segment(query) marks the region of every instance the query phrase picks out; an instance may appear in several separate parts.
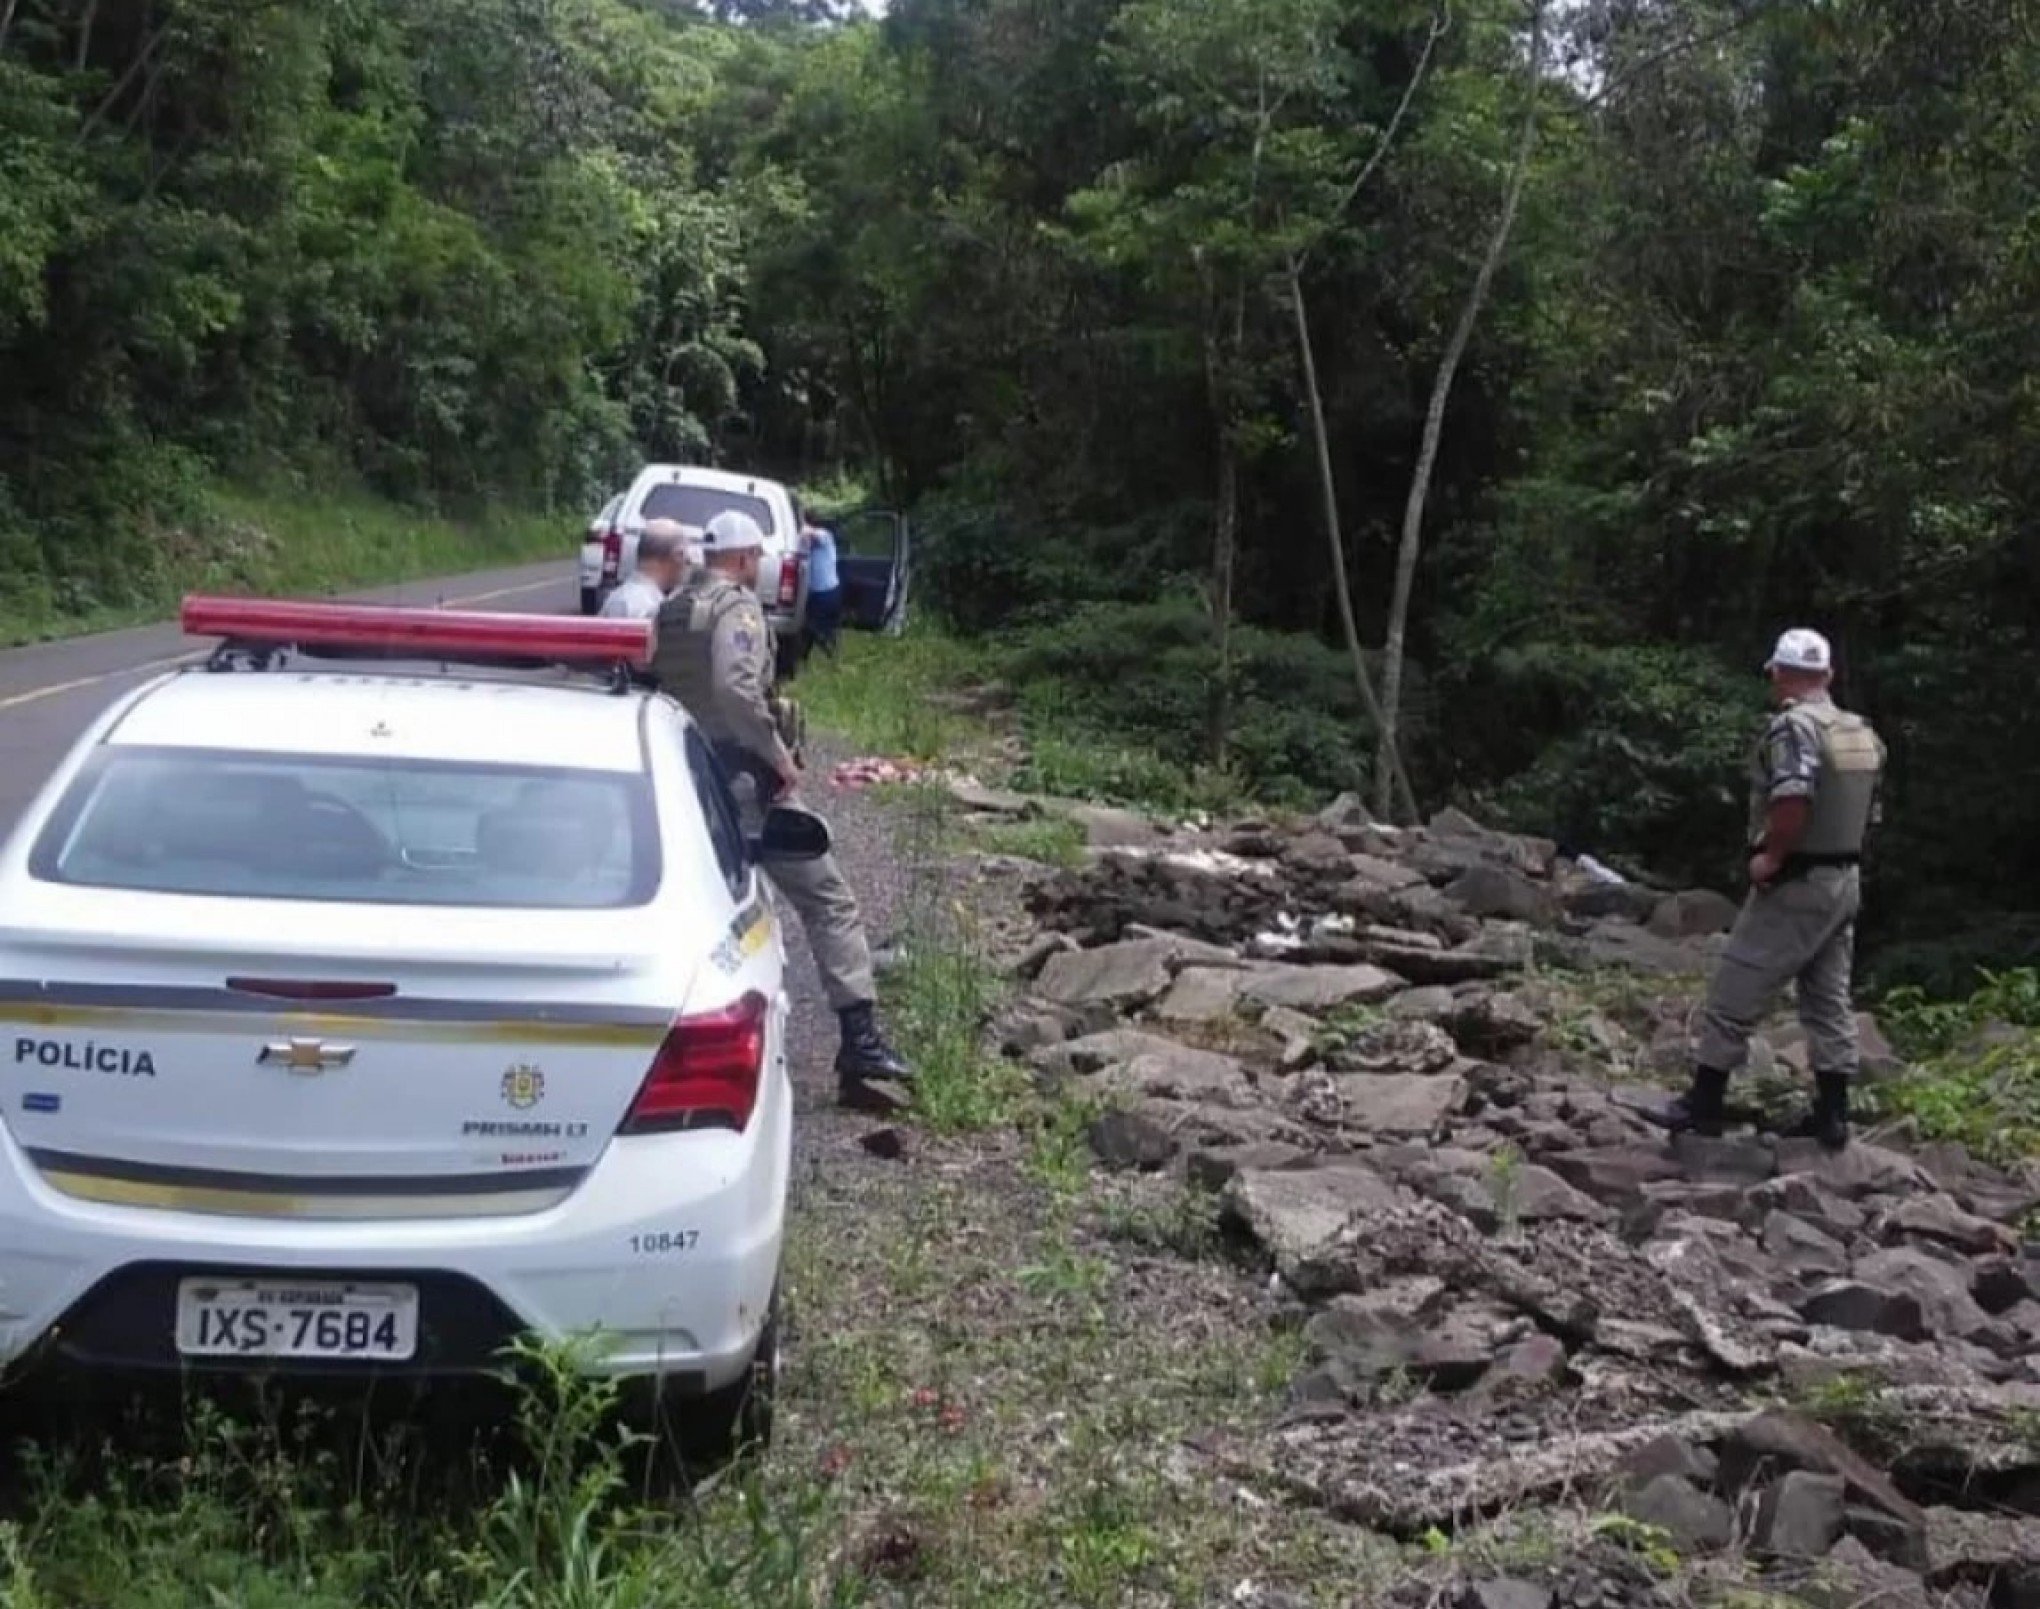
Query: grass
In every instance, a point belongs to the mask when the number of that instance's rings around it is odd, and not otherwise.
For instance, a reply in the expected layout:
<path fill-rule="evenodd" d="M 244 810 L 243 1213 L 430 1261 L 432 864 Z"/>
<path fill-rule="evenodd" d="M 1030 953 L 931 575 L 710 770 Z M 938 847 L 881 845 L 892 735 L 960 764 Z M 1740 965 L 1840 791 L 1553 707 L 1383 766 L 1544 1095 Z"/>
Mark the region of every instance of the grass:
<path fill-rule="evenodd" d="M 307 595 L 441 576 L 530 561 L 571 558 L 579 538 L 576 516 L 501 512 L 456 520 L 397 505 L 363 492 L 256 489 L 217 484 L 203 490 L 195 517 L 175 527 L 148 533 L 157 563 L 151 572 L 123 577 L 124 596 L 117 602 L 80 599 L 74 608 L 20 603 L 0 614 L 0 645 L 61 637 L 166 618 L 186 591 L 211 590 Z"/>
<path fill-rule="evenodd" d="M 984 731 L 971 706 L 967 690 L 983 681 L 986 665 L 981 650 L 936 628 L 918 624 L 896 638 L 845 632 L 834 657 L 812 657 L 793 687 L 814 727 L 827 730 L 861 753 L 928 763 L 949 760 Z"/>
<path fill-rule="evenodd" d="M 1986 974 L 1984 984 L 1965 1000 L 1932 1002 L 1916 989 L 1895 990 L 1878 1004 L 1879 1020 L 1911 1065 L 1903 1076 L 1868 1089 L 1881 1115 L 1911 1117 L 1927 1138 L 1960 1141 L 1985 1159 L 2006 1164 L 2040 1153 L 2040 970 L 2025 968 Z"/>

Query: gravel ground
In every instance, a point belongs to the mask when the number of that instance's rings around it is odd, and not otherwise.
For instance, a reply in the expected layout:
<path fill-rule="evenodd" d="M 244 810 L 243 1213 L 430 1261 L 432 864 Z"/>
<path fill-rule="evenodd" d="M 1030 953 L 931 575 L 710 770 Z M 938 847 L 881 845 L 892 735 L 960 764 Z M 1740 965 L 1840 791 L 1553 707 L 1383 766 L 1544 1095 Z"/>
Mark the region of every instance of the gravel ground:
<path fill-rule="evenodd" d="M 901 854 L 899 818 L 865 790 L 836 789 L 827 780 L 836 763 L 851 756 L 834 745 L 811 742 L 804 802 L 827 818 L 836 837 L 838 859 L 862 908 L 868 934 L 875 950 L 886 945 L 905 908 L 916 872 Z M 793 978 L 794 1007 L 790 1027 L 790 1062 L 796 1097 L 796 1178 L 805 1177 L 823 1154 L 855 1159 L 863 1154 L 843 1142 L 872 1127 L 870 1117 L 842 1112 L 835 1104 L 834 1061 L 838 1045 L 838 1023 L 826 1000 L 798 919 L 782 899 L 779 903 Z"/>

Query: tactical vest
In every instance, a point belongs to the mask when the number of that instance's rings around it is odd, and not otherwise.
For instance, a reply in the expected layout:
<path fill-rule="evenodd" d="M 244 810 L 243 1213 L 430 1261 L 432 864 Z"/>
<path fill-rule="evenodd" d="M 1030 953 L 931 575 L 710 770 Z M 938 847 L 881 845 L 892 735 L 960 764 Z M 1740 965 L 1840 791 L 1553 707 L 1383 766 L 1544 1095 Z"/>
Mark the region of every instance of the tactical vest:
<path fill-rule="evenodd" d="M 1872 817 L 1884 755 L 1882 744 L 1867 721 L 1826 701 L 1793 705 L 1793 713 L 1808 718 L 1818 730 L 1820 759 L 1808 824 L 1795 853 L 1808 856 L 1853 856 L 1862 854 Z M 1769 802 L 1769 779 L 1761 738 L 1752 765 L 1751 844 L 1762 841 Z"/>
<path fill-rule="evenodd" d="M 721 577 L 701 572 L 668 598 L 657 616 L 657 634 L 652 669 L 662 689 L 689 711 L 712 741 L 726 740 L 729 730 L 722 717 L 714 675 L 713 648 L 716 627 L 732 612 L 743 607 L 748 595 L 742 587 Z"/>

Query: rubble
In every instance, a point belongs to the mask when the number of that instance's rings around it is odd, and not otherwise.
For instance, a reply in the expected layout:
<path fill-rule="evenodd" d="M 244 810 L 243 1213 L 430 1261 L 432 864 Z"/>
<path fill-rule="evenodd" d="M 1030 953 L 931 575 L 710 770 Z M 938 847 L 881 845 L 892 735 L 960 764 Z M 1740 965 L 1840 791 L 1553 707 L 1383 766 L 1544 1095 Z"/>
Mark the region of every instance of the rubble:
<path fill-rule="evenodd" d="M 1166 1174 L 1216 1194 L 1230 1245 L 1309 1347 L 1281 1421 L 1202 1445 L 1228 1474 L 1401 1539 L 1428 1537 L 1543 1503 L 1604 1502 L 1687 1556 L 1739 1559 L 1808 1602 L 1845 1603 L 1852 1583 L 1882 1602 L 2027 1603 L 2040 1589 L 2040 1253 L 2020 1238 L 2040 1175 L 2007 1176 L 1952 1146 L 1913 1145 L 1903 1133 L 1860 1135 L 1841 1154 L 1751 1128 L 1667 1140 L 1640 1112 L 1684 1072 L 1690 1010 L 1738 907 L 1720 893 L 1653 889 L 1562 858 L 1553 844 L 1494 832 L 1454 810 L 1415 830 L 1385 829 L 1349 797 L 1300 830 L 1262 821 L 1104 847 L 1082 868 L 1043 872 L 1027 894 L 1039 972 L 1001 1031 L 1037 1071 L 1107 1103 L 1087 1132 L 1104 1166 Z M 1441 1600 L 1485 1605 L 1655 1602 L 1650 1582 L 1599 1556 L 1567 1574 L 1464 1582 Z M 1884 1462 L 1784 1401 L 1855 1402 L 1859 1394 L 1907 1426 Z M 1622 1011 L 1579 1007 L 1542 969 L 1620 973 Z M 1796 1026 L 1769 1025 L 1765 1055 L 1784 1078 L 1804 1064 Z M 1869 1060 L 1896 1061 L 1866 1017 Z"/>

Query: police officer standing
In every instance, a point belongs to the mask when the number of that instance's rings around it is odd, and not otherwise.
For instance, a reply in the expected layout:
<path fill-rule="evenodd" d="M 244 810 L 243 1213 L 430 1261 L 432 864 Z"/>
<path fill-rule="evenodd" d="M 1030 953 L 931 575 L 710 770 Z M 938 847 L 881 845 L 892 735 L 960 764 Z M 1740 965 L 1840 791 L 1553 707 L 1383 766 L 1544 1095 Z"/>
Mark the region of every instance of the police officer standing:
<path fill-rule="evenodd" d="M 1767 666 L 1780 709 L 1766 727 L 1751 766 L 1750 891 L 1716 969 L 1701 1019 L 1691 1088 L 1657 1115 L 1668 1129 L 1718 1134 L 1726 1121 L 1725 1097 L 1729 1079 L 1746 1062 L 1751 1034 L 1785 983 L 1793 982 L 1817 1087 L 1811 1112 L 1790 1132 L 1837 1151 L 1847 1143 L 1850 1086 L 1860 1063 L 1850 991 L 1854 929 L 1860 906 L 1859 864 L 1876 809 L 1886 747 L 1865 720 L 1833 704 L 1831 646 L 1818 632 L 1796 628 L 1783 633 Z"/>
<path fill-rule="evenodd" d="M 799 767 L 781 735 L 770 698 L 775 658 L 771 631 L 755 593 L 764 536 L 754 519 L 728 510 L 708 523 L 701 543 L 702 564 L 658 612 L 653 671 L 660 685 L 692 713 L 729 771 L 753 780 L 757 806 L 787 802 L 799 783 Z M 841 1100 L 847 1105 L 884 1110 L 902 1104 L 912 1073 L 876 1026 L 874 969 L 858 906 L 832 854 L 813 861 L 779 862 L 768 873 L 798 912 L 829 999 L 841 1022 L 841 1047 L 836 1066 Z"/>

